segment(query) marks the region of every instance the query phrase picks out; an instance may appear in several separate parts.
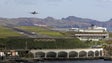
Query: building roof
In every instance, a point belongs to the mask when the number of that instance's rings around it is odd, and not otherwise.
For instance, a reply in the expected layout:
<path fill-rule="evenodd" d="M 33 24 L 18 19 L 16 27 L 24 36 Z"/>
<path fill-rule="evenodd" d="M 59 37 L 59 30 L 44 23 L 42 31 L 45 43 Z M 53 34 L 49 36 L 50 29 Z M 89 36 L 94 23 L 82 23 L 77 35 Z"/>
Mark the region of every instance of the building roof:
<path fill-rule="evenodd" d="M 108 32 L 73 32 L 76 34 L 108 34 Z"/>

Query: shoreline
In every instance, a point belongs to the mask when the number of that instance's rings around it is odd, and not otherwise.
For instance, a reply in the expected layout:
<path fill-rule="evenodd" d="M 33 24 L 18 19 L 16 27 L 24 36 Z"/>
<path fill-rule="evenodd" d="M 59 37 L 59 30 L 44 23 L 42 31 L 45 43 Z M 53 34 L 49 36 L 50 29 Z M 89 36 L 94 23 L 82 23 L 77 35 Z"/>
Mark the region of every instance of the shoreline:
<path fill-rule="evenodd" d="M 35 63 L 35 62 L 44 62 L 44 61 L 75 61 L 75 60 L 77 61 L 77 60 L 83 61 L 83 60 L 100 60 L 101 59 L 105 61 L 112 61 L 112 60 L 110 60 L 110 56 L 109 59 L 105 60 L 105 58 L 107 58 L 107 57 L 95 57 L 95 58 L 93 58 L 91 57 L 91 58 L 47 58 L 47 59 L 46 58 L 43 58 L 43 59 L 33 59 L 33 58 L 20 58 L 20 59 L 10 59 L 9 61 L 8 59 L 2 60 L 2 61 L 0 61 L 1 63 L 8 63 L 8 62 L 23 62 L 23 63 L 26 63 L 26 62 L 28 63 L 29 61 L 30 63 Z M 112 58 L 111 59 L 112 59 Z"/>
<path fill-rule="evenodd" d="M 49 58 L 37 59 L 32 59 L 30 60 L 37 61 L 53 61 L 57 60 L 61 61 L 66 60 L 93 60 L 104 59 L 104 57 L 96 57 L 94 58 L 90 57 L 92 58 Z"/>

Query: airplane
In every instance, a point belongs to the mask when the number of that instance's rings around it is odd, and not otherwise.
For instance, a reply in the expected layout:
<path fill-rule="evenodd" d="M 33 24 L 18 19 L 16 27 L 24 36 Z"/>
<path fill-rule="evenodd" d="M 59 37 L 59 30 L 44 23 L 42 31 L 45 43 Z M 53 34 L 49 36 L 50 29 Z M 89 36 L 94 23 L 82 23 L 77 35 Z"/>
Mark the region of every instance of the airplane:
<path fill-rule="evenodd" d="M 38 14 L 38 12 L 34 11 L 30 13 L 32 14 L 35 15 L 33 14 Z"/>

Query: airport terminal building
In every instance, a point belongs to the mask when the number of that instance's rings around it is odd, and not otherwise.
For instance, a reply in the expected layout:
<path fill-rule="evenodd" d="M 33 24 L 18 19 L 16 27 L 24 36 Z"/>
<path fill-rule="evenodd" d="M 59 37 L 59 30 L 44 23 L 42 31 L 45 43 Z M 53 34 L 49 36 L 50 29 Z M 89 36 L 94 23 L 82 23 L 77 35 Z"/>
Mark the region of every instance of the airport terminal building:
<path fill-rule="evenodd" d="M 85 41 L 89 40 L 94 41 L 99 41 L 100 40 L 109 38 L 109 34 L 106 28 L 105 27 L 101 27 L 94 26 L 90 27 L 86 29 L 74 29 L 76 28 L 70 30 L 77 32 L 75 34 L 75 37 L 79 38 L 81 41 Z"/>

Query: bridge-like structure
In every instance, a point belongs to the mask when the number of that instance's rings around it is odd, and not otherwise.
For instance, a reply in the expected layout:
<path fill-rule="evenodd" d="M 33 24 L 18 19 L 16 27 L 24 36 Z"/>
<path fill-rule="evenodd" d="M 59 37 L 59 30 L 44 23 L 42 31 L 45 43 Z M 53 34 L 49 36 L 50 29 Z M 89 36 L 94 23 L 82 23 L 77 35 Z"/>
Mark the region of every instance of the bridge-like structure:
<path fill-rule="evenodd" d="M 58 58 L 69 58 L 67 59 L 72 58 L 94 58 L 98 57 L 96 58 L 101 57 L 104 55 L 103 52 L 103 48 L 89 48 L 87 49 L 42 49 L 34 50 L 30 50 L 31 54 L 32 52 L 34 56 L 34 59 L 43 58 L 48 59 L 52 59 L 55 58 L 53 59 Z"/>

